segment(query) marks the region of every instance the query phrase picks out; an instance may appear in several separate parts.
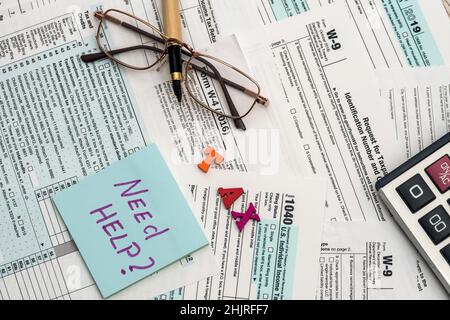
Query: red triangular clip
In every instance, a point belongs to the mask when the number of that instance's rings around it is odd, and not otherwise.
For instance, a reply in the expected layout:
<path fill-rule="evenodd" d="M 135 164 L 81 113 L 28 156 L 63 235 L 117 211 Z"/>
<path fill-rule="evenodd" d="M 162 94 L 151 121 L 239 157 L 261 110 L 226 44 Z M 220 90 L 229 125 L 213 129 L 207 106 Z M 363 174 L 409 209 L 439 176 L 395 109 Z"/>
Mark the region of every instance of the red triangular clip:
<path fill-rule="evenodd" d="M 230 209 L 231 206 L 244 192 L 243 188 L 228 188 L 230 189 L 219 188 L 218 191 L 221 197 L 226 209 Z"/>

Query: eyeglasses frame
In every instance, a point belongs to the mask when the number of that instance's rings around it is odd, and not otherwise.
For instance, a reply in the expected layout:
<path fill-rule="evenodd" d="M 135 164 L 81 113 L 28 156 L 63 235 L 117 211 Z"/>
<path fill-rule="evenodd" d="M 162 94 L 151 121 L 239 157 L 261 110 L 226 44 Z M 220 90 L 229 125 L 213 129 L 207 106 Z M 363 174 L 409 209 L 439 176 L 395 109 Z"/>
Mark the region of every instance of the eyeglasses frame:
<path fill-rule="evenodd" d="M 99 11 L 94 14 L 101 21 L 97 29 L 96 40 L 101 52 L 82 56 L 83 61 L 88 62 L 93 62 L 102 59 L 106 57 L 125 67 L 135 70 L 148 70 L 159 64 L 166 58 L 168 44 L 175 42 L 182 47 L 182 54 L 188 57 L 188 60 L 183 59 L 185 75 L 192 69 L 205 73 L 218 81 L 228 105 L 231 115 L 213 109 L 199 99 L 191 92 L 187 76 L 183 77 L 184 85 L 188 92 L 195 102 L 212 113 L 237 121 L 247 116 L 253 109 L 256 103 L 266 105 L 268 99 L 260 95 L 261 89 L 257 81 L 244 72 L 230 64 L 222 60 L 207 54 L 195 51 L 192 47 L 185 43 L 174 39 L 170 39 L 155 27 L 146 21 L 136 16 L 117 9 L 109 9 L 104 12 Z M 103 22 L 106 20 L 124 27 L 147 37 L 165 46 L 164 50 L 154 46 L 144 45 L 140 45 L 114 50 L 109 50 L 104 47 L 101 41 L 101 36 L 104 32 Z M 115 55 L 139 49 L 150 50 L 159 54 L 159 58 L 151 65 L 143 67 L 137 67 L 126 63 L 116 58 Z M 257 89 L 256 92 L 240 85 L 232 81 L 222 77 L 216 67 L 206 59 L 211 60 L 230 68 L 252 82 Z M 255 99 L 253 103 L 246 113 L 239 115 L 232 99 L 228 91 L 227 86 L 232 87 L 250 96 Z M 116 18 L 109 14 L 112 12 L 122 14 L 136 20 L 148 27 L 160 37 Z M 205 69 L 192 62 L 197 60 L 207 66 L 211 71 Z"/>

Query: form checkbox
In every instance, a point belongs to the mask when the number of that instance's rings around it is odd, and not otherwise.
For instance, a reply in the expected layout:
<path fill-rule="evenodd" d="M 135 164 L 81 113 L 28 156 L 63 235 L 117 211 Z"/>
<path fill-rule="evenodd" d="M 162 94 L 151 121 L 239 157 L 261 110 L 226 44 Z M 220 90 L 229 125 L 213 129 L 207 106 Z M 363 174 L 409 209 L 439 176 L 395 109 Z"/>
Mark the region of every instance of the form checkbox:
<path fill-rule="evenodd" d="M 17 126 L 19 125 L 17 121 L 13 123 L 14 128 L 15 127 L 19 127 Z"/>
<path fill-rule="evenodd" d="M 324 263 L 325 262 L 325 258 L 324 257 L 320 257 L 319 260 L 320 263 Z"/>
<path fill-rule="evenodd" d="M 402 32 L 404 33 L 402 34 L 404 38 L 406 38 L 410 35 L 406 32 Z"/>
<path fill-rule="evenodd" d="M 166 300 L 167 299 L 166 295 L 162 294 L 164 295 L 159 296 L 161 297 L 161 300 Z"/>
<path fill-rule="evenodd" d="M 53 246 L 57 246 L 59 244 L 55 235 L 51 236 L 50 238 Z"/>
<path fill-rule="evenodd" d="M 110 67 L 110 63 L 106 63 L 105 66 L 106 69 Z"/>
<path fill-rule="evenodd" d="M 103 64 L 102 66 L 101 64 L 99 67 L 99 70 L 103 70 L 104 68 Z"/>
<path fill-rule="evenodd" d="M 16 195 L 15 194 L 14 192 L 10 192 L 9 195 L 10 198 L 12 198 Z"/>
<path fill-rule="evenodd" d="M 21 142 L 20 145 L 20 147 L 23 147 L 21 148 L 25 147 L 25 142 Z"/>
<path fill-rule="evenodd" d="M 100 169 L 101 168 L 97 165 L 95 165 L 94 168 L 95 171 L 99 171 Z"/>
<path fill-rule="evenodd" d="M 269 253 L 273 253 L 274 250 L 273 247 L 268 247 L 268 251 Z"/>
<path fill-rule="evenodd" d="M 28 171 L 31 172 L 34 170 L 33 166 L 28 166 Z"/>
<path fill-rule="evenodd" d="M 291 116 L 292 115 L 293 115 L 297 113 L 297 110 L 294 108 L 290 109 Z"/>
<path fill-rule="evenodd" d="M 19 227 L 20 225 L 21 227 L 24 223 L 23 220 L 18 220 Z"/>
<path fill-rule="evenodd" d="M 333 263 L 334 261 L 334 257 L 330 257 L 329 260 L 330 263 Z"/>
<path fill-rule="evenodd" d="M 68 242 L 68 241 L 72 240 L 69 233 L 67 232 L 69 231 L 65 231 L 61 234 L 63 234 L 64 242 Z"/>
<path fill-rule="evenodd" d="M 275 230 L 276 229 L 276 225 L 275 224 L 271 224 L 270 228 L 271 230 Z"/>
<path fill-rule="evenodd" d="M 267 300 L 268 298 L 269 300 L 269 295 L 265 293 L 264 295 L 263 293 L 263 299 Z"/>
<path fill-rule="evenodd" d="M 81 133 L 84 133 L 82 134 L 86 133 L 87 129 L 86 131 L 86 128 L 82 127 L 84 128 L 81 128 Z"/>

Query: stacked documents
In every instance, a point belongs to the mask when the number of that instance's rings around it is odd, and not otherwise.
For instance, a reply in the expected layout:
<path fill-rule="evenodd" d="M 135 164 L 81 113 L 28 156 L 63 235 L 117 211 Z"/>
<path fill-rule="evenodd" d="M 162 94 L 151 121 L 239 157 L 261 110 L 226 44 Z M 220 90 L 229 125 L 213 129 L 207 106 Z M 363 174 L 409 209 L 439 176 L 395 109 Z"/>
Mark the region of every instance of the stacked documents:
<path fill-rule="evenodd" d="M 184 99 L 180 106 L 171 92 L 167 62 L 152 71 L 129 70 L 107 59 L 86 65 L 79 56 L 98 51 L 96 40 L 98 21 L 93 17 L 96 10 L 113 8 L 129 12 L 161 27 L 161 0 L 138 1 L 102 0 L 7 0 L 0 2 L 0 299 L 101 299 L 101 295 L 61 215 L 57 211 L 51 197 L 155 142 L 189 202 L 210 244 L 115 295 L 113 299 L 448 299 L 443 288 L 379 200 L 374 185 L 377 180 L 450 130 L 449 105 L 450 21 L 442 0 L 389 0 L 331 1 L 309 0 L 181 0 L 184 41 L 201 51 L 217 56 L 256 78 L 270 102 L 266 108 L 258 105 L 245 119 L 247 131 L 237 130 L 230 119 L 224 120 Z M 244 212 L 249 202 L 257 203 L 261 221 L 250 221 L 241 233 L 228 211 L 223 208 L 218 188 L 242 187 L 246 194 L 233 205 Z M 219 147 L 225 162 L 205 175 L 196 168 L 207 146 Z M 391 272 L 384 272 L 384 262 L 388 261 Z M 202 89 L 204 100 L 212 93 Z M 225 97 L 215 92 L 221 105 Z"/>

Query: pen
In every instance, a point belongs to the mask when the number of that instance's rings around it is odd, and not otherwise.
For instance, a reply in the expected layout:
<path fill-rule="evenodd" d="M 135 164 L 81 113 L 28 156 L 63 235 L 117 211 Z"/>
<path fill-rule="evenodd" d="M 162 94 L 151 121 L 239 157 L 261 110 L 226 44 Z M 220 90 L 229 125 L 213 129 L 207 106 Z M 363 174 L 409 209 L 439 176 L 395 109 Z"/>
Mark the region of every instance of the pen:
<path fill-rule="evenodd" d="M 163 8 L 164 30 L 169 39 L 167 46 L 173 91 L 179 102 L 181 102 L 182 96 L 181 79 L 182 81 L 182 70 L 181 47 L 179 43 L 182 39 L 181 26 L 181 21 L 178 0 L 163 0 Z"/>

